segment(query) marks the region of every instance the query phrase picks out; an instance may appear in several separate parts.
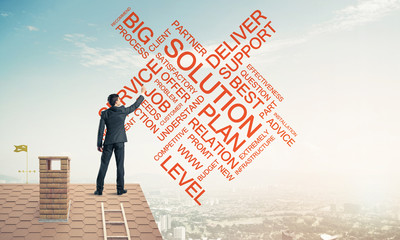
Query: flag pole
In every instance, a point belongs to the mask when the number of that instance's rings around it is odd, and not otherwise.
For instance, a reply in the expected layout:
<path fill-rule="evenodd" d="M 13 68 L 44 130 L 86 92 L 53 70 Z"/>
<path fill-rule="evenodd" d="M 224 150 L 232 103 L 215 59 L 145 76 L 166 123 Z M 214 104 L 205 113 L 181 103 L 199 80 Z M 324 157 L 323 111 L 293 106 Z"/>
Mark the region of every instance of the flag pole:
<path fill-rule="evenodd" d="M 26 161 L 26 182 L 28 185 L 28 150 L 27 148 Z"/>

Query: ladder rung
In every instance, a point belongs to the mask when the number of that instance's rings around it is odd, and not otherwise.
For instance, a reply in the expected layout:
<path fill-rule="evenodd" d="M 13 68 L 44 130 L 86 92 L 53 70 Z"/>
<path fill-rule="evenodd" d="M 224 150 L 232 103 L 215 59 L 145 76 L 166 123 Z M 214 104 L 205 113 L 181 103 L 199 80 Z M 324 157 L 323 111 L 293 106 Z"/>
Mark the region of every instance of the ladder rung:
<path fill-rule="evenodd" d="M 121 210 L 116 209 L 112 209 L 106 210 L 105 211 L 103 202 L 101 202 L 102 215 L 103 231 L 104 235 L 104 240 L 107 240 L 108 238 L 113 239 L 113 238 L 126 239 L 131 240 L 130 233 L 126 217 L 123 205 L 123 203 L 120 203 Z M 106 224 L 124 224 L 126 230 L 127 236 L 109 236 L 107 235 Z M 121 212 L 123 219 L 123 221 L 105 221 L 105 212 Z"/>
<path fill-rule="evenodd" d="M 106 222 L 106 224 L 123 224 L 126 222 L 122 221 L 110 221 Z"/>

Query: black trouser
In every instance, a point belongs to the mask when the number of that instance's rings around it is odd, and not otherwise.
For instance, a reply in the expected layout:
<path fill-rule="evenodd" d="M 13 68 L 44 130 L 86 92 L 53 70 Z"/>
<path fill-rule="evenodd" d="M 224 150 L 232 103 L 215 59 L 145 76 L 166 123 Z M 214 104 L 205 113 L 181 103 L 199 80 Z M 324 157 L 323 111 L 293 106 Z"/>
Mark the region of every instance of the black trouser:
<path fill-rule="evenodd" d="M 116 160 L 117 172 L 117 189 L 124 189 L 124 142 L 118 142 L 120 143 L 116 143 L 104 145 L 102 154 L 101 159 L 101 163 L 100 168 L 98 173 L 96 185 L 98 190 L 103 190 L 104 180 L 108 167 L 109 162 L 111 158 L 113 150 L 114 150 Z"/>

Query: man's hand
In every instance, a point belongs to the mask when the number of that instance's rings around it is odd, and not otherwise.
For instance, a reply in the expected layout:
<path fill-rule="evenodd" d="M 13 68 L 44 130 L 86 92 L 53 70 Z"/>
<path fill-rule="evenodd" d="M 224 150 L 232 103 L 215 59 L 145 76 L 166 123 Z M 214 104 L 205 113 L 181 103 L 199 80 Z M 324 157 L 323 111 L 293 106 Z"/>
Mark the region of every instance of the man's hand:
<path fill-rule="evenodd" d="M 143 95 L 146 90 L 145 86 L 143 84 L 141 88 L 141 92 Z"/>
<path fill-rule="evenodd" d="M 101 147 L 97 147 L 98 151 L 101 152 L 103 151 L 103 148 Z"/>

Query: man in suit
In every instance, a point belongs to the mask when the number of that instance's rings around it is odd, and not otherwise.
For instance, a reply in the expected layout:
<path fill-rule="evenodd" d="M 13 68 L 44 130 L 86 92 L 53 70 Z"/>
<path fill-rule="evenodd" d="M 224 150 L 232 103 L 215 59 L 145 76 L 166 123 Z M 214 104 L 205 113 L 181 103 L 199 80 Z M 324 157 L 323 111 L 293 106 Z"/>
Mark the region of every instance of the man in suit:
<path fill-rule="evenodd" d="M 101 117 L 99 125 L 97 143 L 97 147 L 98 151 L 102 152 L 101 163 L 96 182 L 96 188 L 95 195 L 102 195 L 104 180 L 108 167 L 108 166 L 113 150 L 115 155 L 117 168 L 117 194 L 120 195 L 128 192 L 124 188 L 124 144 L 127 140 L 126 132 L 124 126 L 126 116 L 139 107 L 144 99 L 144 93 L 146 90 L 144 86 L 142 86 L 140 95 L 132 105 L 126 108 L 121 102 L 118 94 L 113 94 L 109 95 L 108 100 L 109 103 L 112 107 L 101 112 Z M 107 128 L 104 144 L 102 142 L 105 124 Z"/>

